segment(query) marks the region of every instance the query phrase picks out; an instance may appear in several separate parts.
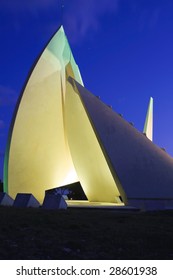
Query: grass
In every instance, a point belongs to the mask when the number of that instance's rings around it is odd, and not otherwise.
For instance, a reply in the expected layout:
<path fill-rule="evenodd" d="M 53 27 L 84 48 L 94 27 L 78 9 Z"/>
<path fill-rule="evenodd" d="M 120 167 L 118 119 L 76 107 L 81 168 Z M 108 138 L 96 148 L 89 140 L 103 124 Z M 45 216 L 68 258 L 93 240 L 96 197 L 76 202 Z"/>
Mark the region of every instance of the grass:
<path fill-rule="evenodd" d="M 76 259 L 140 259 L 173 259 L 173 211 L 143 212 L 124 213 L 111 210 L 85 209 L 50 210 L 36 209 L 21 209 L 9 207 L 0 207 L 0 259 L 14 260 L 21 259 L 40 259 L 48 259 L 52 260 L 57 259 Z"/>

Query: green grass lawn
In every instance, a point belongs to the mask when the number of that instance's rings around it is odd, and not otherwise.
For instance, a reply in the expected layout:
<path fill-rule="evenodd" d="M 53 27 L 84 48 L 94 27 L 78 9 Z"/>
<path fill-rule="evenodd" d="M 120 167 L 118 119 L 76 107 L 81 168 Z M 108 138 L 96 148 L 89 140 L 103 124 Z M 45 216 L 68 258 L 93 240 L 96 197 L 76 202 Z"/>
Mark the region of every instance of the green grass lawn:
<path fill-rule="evenodd" d="M 144 212 L 122 213 L 113 210 L 85 209 L 50 210 L 36 209 L 21 209 L 10 207 L 0 207 L 0 259 L 48 259 L 52 260 L 57 259 L 137 259 L 173 259 L 173 211 Z"/>

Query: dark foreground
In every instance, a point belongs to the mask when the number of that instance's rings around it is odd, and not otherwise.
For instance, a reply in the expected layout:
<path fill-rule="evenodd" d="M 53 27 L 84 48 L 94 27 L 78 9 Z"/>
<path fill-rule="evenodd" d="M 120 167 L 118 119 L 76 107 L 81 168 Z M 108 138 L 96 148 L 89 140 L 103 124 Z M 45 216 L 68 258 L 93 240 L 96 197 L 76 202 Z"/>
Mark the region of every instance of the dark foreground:
<path fill-rule="evenodd" d="M 0 207 L 0 259 L 52 259 L 50 260 L 59 259 L 138 259 L 173 259 L 173 211 L 156 212 L 122 213 L 110 210 L 76 209 L 70 209 L 62 211 L 54 211 L 39 209 L 19 209 L 4 207 Z"/>

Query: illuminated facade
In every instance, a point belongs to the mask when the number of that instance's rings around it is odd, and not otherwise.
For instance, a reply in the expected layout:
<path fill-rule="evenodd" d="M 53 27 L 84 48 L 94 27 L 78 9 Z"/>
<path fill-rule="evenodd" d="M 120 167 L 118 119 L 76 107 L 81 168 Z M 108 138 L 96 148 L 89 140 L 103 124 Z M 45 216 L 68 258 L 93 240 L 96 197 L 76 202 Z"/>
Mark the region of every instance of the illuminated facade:
<path fill-rule="evenodd" d="M 77 66 L 75 62 L 65 35 L 62 26 L 57 33 L 52 38 L 42 53 L 35 65 L 27 82 L 18 105 L 10 133 L 6 153 L 4 171 L 4 181 L 5 189 L 13 198 L 19 192 L 31 193 L 41 202 L 44 197 L 44 190 L 53 187 L 77 181 L 78 180 L 70 154 L 68 143 L 64 127 L 64 107 L 66 87 L 66 80 L 69 75 L 82 84 L 82 80 Z"/>
<path fill-rule="evenodd" d="M 16 111 L 9 135 L 4 166 L 4 179 L 5 191 L 14 198 L 17 193 L 31 193 L 42 203 L 45 190 L 79 181 L 87 197 L 90 202 L 99 202 L 121 204 L 122 202 L 126 205 L 130 202 L 135 205 L 136 201 L 147 200 L 173 200 L 173 159 L 163 150 L 152 143 L 152 98 L 150 102 L 144 129 L 144 134 L 138 131 L 110 108 L 85 89 L 78 67 L 75 62 L 62 26 L 48 44 L 37 61 L 21 95 Z"/>

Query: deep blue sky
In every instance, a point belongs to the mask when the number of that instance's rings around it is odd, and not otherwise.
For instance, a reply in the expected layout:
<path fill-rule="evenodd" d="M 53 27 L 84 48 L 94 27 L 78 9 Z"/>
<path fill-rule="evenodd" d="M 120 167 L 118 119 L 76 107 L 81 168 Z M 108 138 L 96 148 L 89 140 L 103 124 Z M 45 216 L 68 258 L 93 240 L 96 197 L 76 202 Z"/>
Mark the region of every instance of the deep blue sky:
<path fill-rule="evenodd" d="M 122 114 L 126 120 L 133 122 L 136 128 L 142 131 L 150 95 L 154 98 L 154 142 L 158 145 L 165 148 L 169 154 L 173 157 L 173 128 L 172 124 L 173 116 L 173 0 L 167 0 L 42 0 L 0 0 L 0 17 L 1 21 L 0 28 L 0 104 L 0 176 L 2 180 L 2 165 L 9 126 L 16 102 L 31 66 L 59 25 L 63 23 L 65 31 L 69 40 L 75 59 L 80 69 L 85 86 L 95 95 L 99 95 L 104 102 L 112 106 L 115 111 Z"/>

